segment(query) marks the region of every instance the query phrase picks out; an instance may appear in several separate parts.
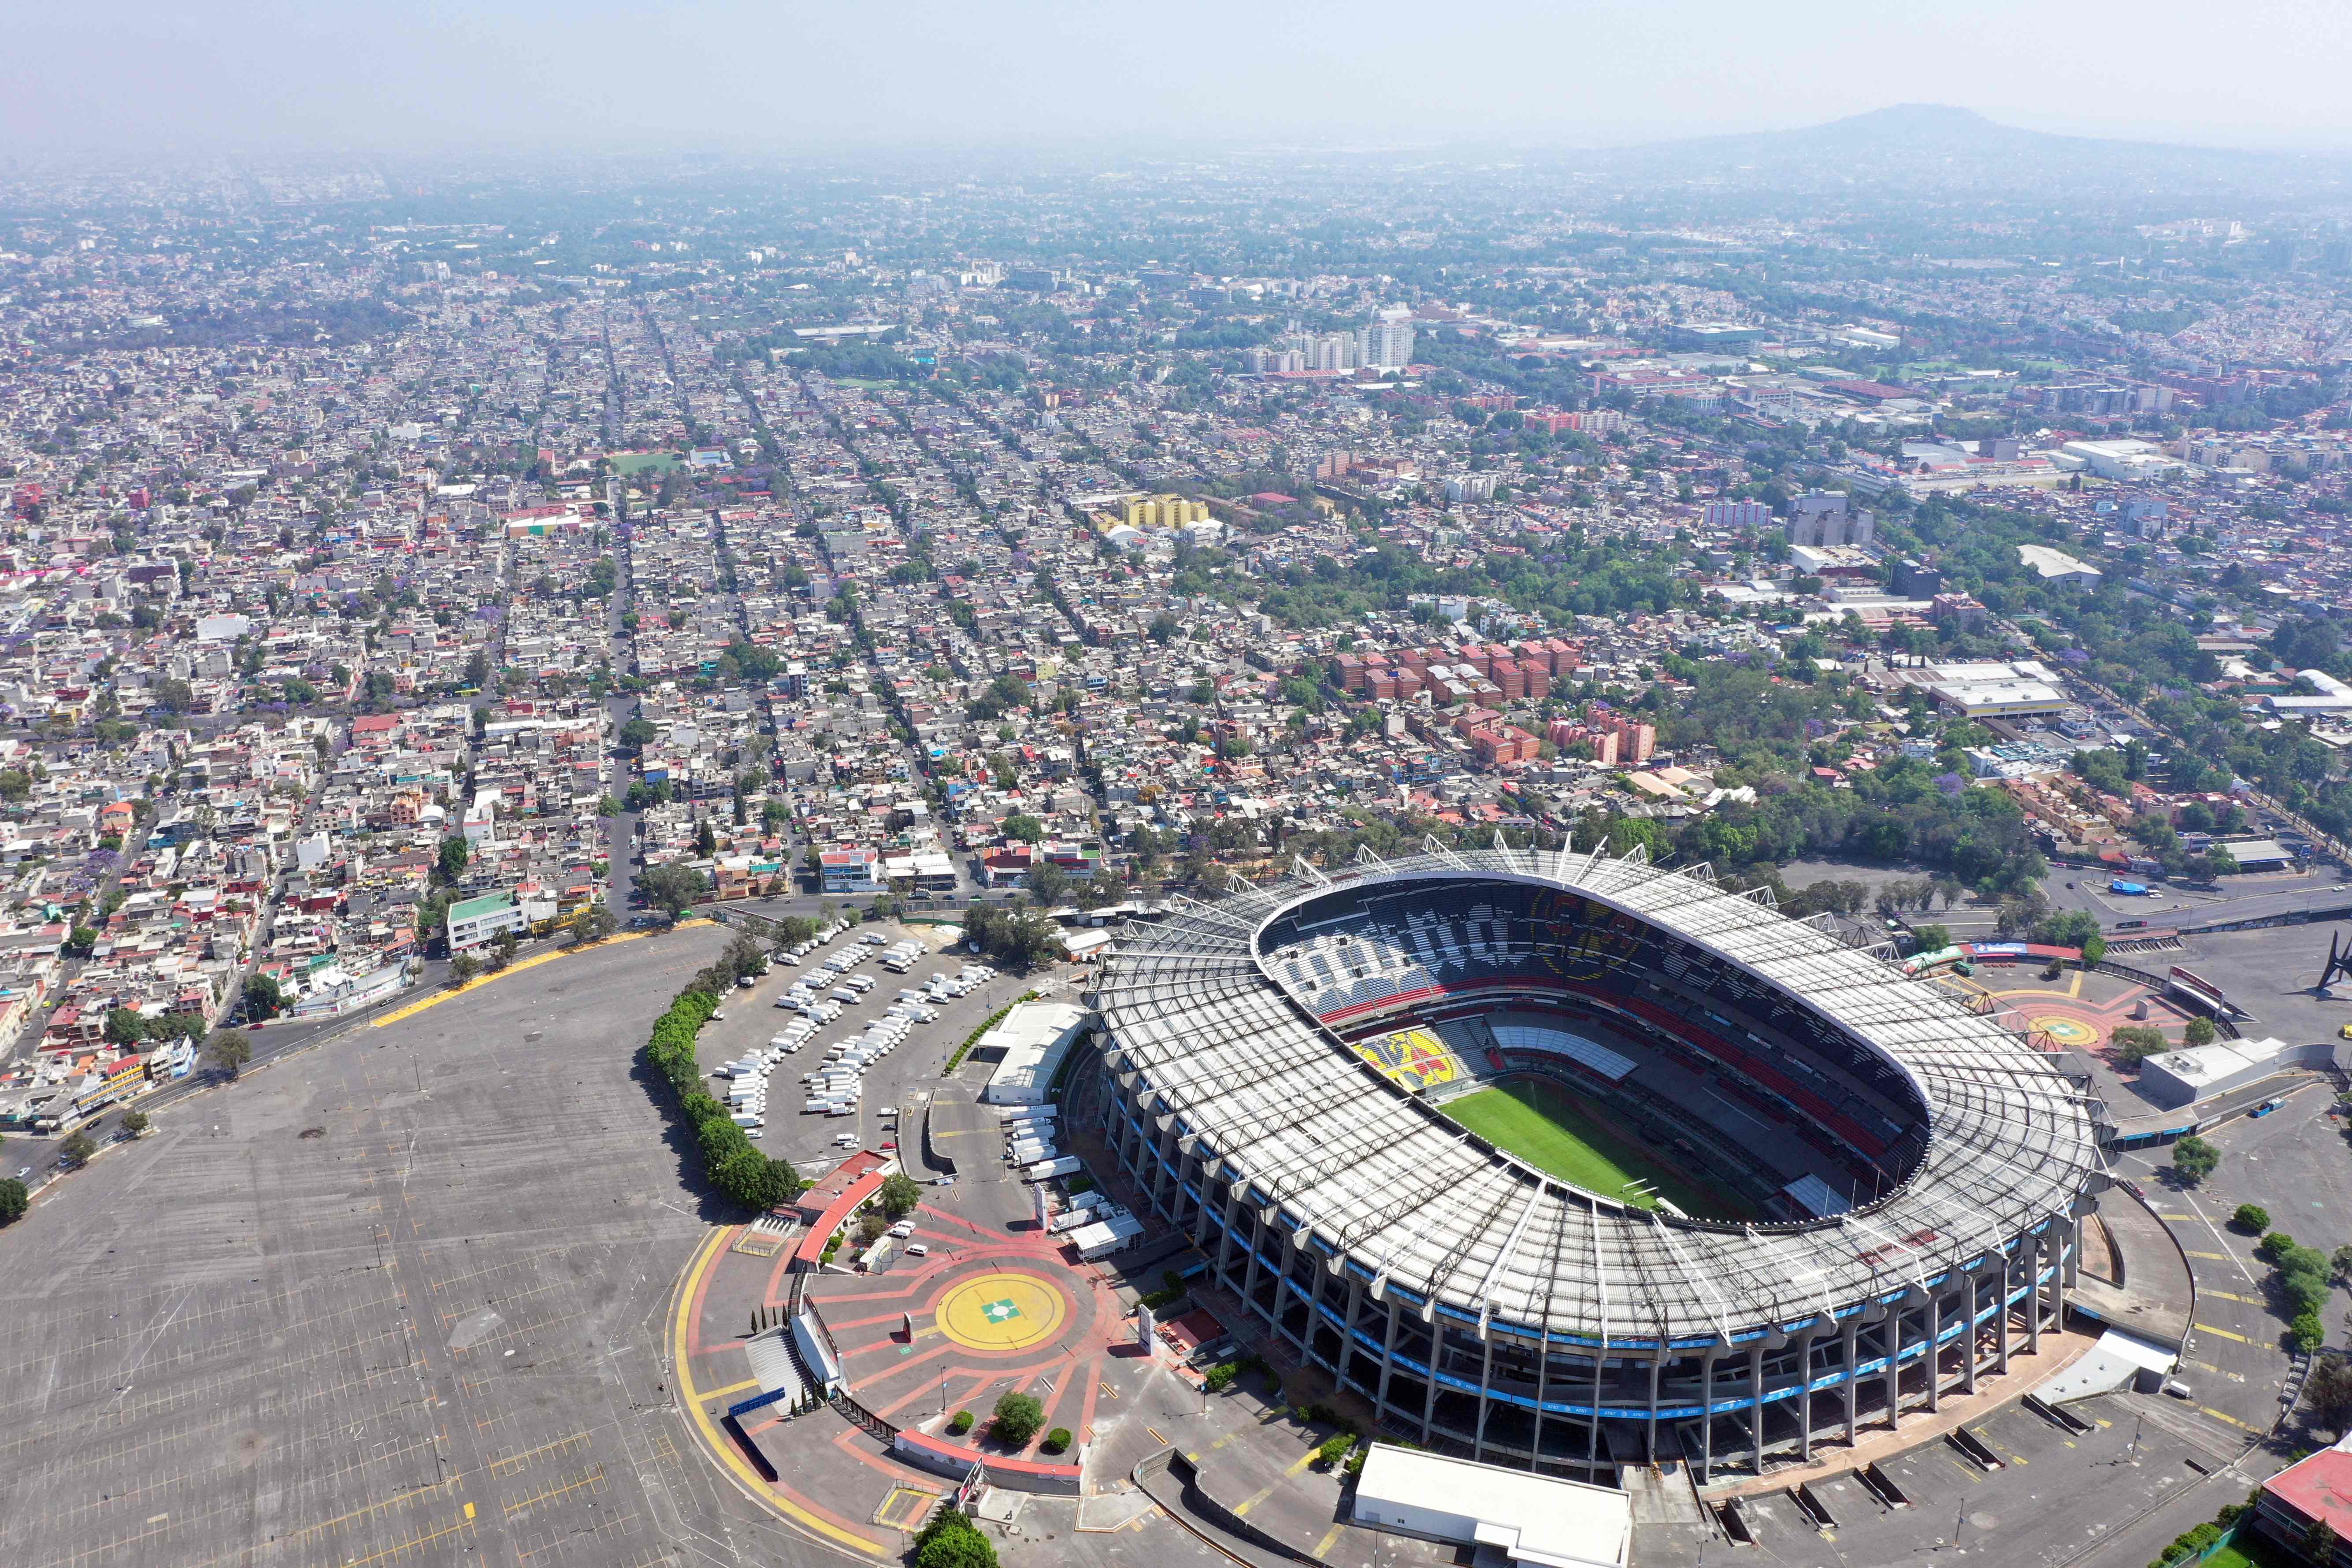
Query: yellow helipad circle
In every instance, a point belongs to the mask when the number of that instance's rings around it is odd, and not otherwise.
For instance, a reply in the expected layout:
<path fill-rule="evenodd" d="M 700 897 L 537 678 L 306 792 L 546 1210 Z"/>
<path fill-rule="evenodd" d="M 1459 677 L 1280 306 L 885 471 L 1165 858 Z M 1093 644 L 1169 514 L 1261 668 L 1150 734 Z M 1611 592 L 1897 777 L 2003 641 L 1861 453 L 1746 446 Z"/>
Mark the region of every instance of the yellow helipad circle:
<path fill-rule="evenodd" d="M 2097 1031 L 2090 1026 L 2074 1017 L 2053 1016 L 2030 1017 L 2029 1027 L 2047 1035 L 2057 1045 L 2071 1047 L 2084 1047 L 2095 1044 L 2100 1037 Z"/>
<path fill-rule="evenodd" d="M 1023 1350 L 1051 1340 L 1057 1332 L 1067 1311 L 1064 1294 L 1042 1279 L 1027 1274 L 999 1272 L 963 1280 L 950 1289 L 935 1307 L 935 1321 L 942 1334 L 953 1342 L 970 1350 L 999 1352 Z"/>

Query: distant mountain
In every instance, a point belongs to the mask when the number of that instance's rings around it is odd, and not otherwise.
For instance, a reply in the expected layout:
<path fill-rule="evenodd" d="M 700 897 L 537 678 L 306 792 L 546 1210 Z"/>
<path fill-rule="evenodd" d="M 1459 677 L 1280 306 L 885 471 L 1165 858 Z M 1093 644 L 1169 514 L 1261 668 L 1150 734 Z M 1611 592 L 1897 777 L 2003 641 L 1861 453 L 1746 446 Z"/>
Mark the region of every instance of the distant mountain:
<path fill-rule="evenodd" d="M 2184 200 L 2227 200 L 2271 207 L 2294 193 L 2352 189 L 2352 159 L 2343 155 L 2240 150 L 2055 134 L 2003 124 L 1966 107 L 1906 102 L 1808 127 L 1713 136 L 1576 152 L 1563 157 L 1577 167 L 1661 179 L 1788 188 L 1873 186 L 2022 194 L 2052 187 L 2177 206 Z"/>

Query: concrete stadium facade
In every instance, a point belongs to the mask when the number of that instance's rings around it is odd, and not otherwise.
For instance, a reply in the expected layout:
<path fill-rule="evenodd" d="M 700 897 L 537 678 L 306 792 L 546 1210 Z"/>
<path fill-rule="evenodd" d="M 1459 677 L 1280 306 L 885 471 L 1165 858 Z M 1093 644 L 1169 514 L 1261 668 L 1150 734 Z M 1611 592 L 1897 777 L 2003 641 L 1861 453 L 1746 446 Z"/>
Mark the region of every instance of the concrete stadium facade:
<path fill-rule="evenodd" d="M 2104 1109 L 2013 1021 L 1981 1015 L 1821 926 L 1780 917 L 1764 894 L 1723 891 L 1706 871 L 1663 872 L 1640 858 L 1500 848 L 1431 854 L 1254 889 L 1133 931 L 1099 976 L 1093 1054 L 1072 1084 L 1071 1114 L 1098 1130 L 1139 1204 L 1191 1237 L 1223 1286 L 1292 1350 L 1372 1403 L 1383 1427 L 1444 1451 L 1582 1479 L 1613 1481 L 1620 1464 L 1683 1458 L 1704 1484 L 1937 1409 L 2061 1323 L 2075 1268 L 2075 1225 L 2106 1179 L 2097 1141 Z M 1820 1148 L 1859 1200 L 1842 1214 L 1735 1222 L 1643 1207 L 1570 1185 L 1465 1131 L 1348 1046 L 1369 1026 L 1490 1005 L 1561 1007 L 1630 1051 L 1699 1075 L 1731 1113 Z"/>

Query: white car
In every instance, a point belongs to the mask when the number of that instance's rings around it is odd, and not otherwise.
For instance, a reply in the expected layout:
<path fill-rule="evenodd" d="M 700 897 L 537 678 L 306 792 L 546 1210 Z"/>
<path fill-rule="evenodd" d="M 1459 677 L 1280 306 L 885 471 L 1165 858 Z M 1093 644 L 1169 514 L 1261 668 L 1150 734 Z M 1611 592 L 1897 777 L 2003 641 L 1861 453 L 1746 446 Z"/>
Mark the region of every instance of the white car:
<path fill-rule="evenodd" d="M 893 1237 L 903 1239 L 912 1237 L 916 1228 L 912 1221 L 902 1221 L 890 1226 L 888 1233 Z"/>
<path fill-rule="evenodd" d="M 920 1243 L 911 1243 L 904 1249 L 906 1254 L 910 1257 L 927 1257 L 929 1249 L 927 1245 Z"/>

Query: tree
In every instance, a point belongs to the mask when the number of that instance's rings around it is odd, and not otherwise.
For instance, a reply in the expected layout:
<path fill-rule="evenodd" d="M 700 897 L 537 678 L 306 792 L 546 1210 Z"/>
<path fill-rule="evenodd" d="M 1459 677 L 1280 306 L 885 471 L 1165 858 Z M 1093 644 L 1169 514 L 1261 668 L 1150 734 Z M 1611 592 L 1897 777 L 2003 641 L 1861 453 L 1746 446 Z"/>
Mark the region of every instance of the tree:
<path fill-rule="evenodd" d="M 1009 1392 L 999 1398 L 993 1408 L 992 1425 L 993 1436 L 1010 1448 L 1024 1448 L 1042 1426 L 1045 1412 L 1041 1404 L 1035 1397 L 1018 1392 Z"/>
<path fill-rule="evenodd" d="M 635 717 L 625 722 L 618 731 L 618 740 L 624 749 L 631 752 L 639 752 L 657 737 L 658 731 L 655 724 L 641 717 Z"/>
<path fill-rule="evenodd" d="M 674 921 L 703 894 L 706 885 L 701 874 L 684 862 L 671 861 L 649 868 L 638 880 L 648 900 L 665 910 Z"/>
<path fill-rule="evenodd" d="M 483 964 L 470 953 L 460 953 L 451 960 L 446 978 L 448 985 L 453 988 L 461 987 L 478 976 L 483 971 Z"/>
<path fill-rule="evenodd" d="M 2049 914 L 2040 921 L 2033 929 L 2033 940 L 2043 944 L 2084 949 L 2100 935 L 2097 919 L 2085 911 L 2066 910 Z"/>
<path fill-rule="evenodd" d="M 241 993 L 247 1012 L 259 1021 L 273 1018 L 285 1008 L 286 1002 L 281 986 L 274 977 L 264 973 L 257 973 L 247 977 Z"/>
<path fill-rule="evenodd" d="M 65 945 L 71 955 L 79 957 L 88 957 L 100 939 L 100 931 L 85 925 L 77 924 L 69 930 Z"/>
<path fill-rule="evenodd" d="M 143 1111 L 133 1110 L 123 1116 L 122 1128 L 135 1137 L 144 1132 L 152 1125 L 150 1117 Z"/>
<path fill-rule="evenodd" d="M 519 937 L 513 928 L 505 928 L 497 932 L 490 942 L 488 966 L 492 972 L 502 971 L 511 963 L 519 945 Z"/>
<path fill-rule="evenodd" d="M 232 1079 L 237 1077 L 242 1068 L 252 1058 L 253 1049 L 250 1037 L 241 1030 L 226 1029 L 214 1034 L 206 1048 L 206 1055 L 213 1064 Z"/>
<path fill-rule="evenodd" d="M 2217 1168 L 2221 1159 L 2221 1151 L 2193 1133 L 2180 1138 L 2172 1147 L 2172 1167 L 2184 1183 L 2192 1186 L 2198 1184 Z"/>
<path fill-rule="evenodd" d="M 436 877 L 443 885 L 453 886 L 461 879 L 470 860 L 470 844 L 461 834 L 444 837 L 439 846 Z"/>
<path fill-rule="evenodd" d="M 2352 1429 L 2352 1361 L 2340 1354 L 2333 1354 L 2315 1360 L 2305 1380 L 2305 1394 L 2316 1416 L 2340 1436 Z"/>
<path fill-rule="evenodd" d="M 916 1538 L 912 1557 L 913 1568 L 998 1568 L 998 1558 L 992 1542 L 961 1511 L 952 1508 L 941 1510 Z"/>
<path fill-rule="evenodd" d="M 1921 952 L 1937 952 L 1952 945 L 1950 932 L 1946 926 L 1936 922 L 1913 927 L 1913 933 Z"/>
<path fill-rule="evenodd" d="M 722 959 L 731 980 L 757 977 L 768 969 L 772 962 L 768 952 L 756 937 L 747 932 L 738 932 L 731 937 Z"/>
<path fill-rule="evenodd" d="M 76 1166 L 86 1163 L 95 1152 L 97 1145 L 87 1131 L 76 1131 L 63 1141 L 58 1152 Z"/>
<path fill-rule="evenodd" d="M 136 1046 L 147 1034 L 147 1020 L 136 1008 L 118 1007 L 109 1010 L 104 1021 L 102 1037 L 106 1043 L 121 1047 Z"/>
<path fill-rule="evenodd" d="M 614 934 L 618 923 L 610 909 L 603 904 L 589 904 L 576 913 L 570 924 L 574 943 L 585 944 L 600 941 Z"/>
<path fill-rule="evenodd" d="M 0 1226 L 12 1224 L 26 1212 L 29 1201 L 27 1189 L 21 1180 L 11 1177 L 0 1180 Z"/>
<path fill-rule="evenodd" d="M 2211 1044 L 2217 1037 L 2217 1027 L 2210 1018 L 2202 1016 L 2190 1018 L 2184 1028 L 2183 1039 L 2186 1046 L 2196 1047 Z"/>
<path fill-rule="evenodd" d="M 1035 816 L 1024 814 L 1015 814 L 1007 817 L 1002 825 L 1002 831 L 1007 839 L 1034 844 L 1041 840 L 1044 835 L 1044 826 Z"/>
<path fill-rule="evenodd" d="M 2110 1032 L 2110 1045 L 2114 1060 L 2118 1067 L 2136 1068 L 2148 1057 L 2164 1053 L 2170 1047 L 2161 1030 L 2153 1026 L 2122 1026 Z"/>
<path fill-rule="evenodd" d="M 2231 1215 L 2231 1223 L 2248 1234 L 2260 1236 L 2267 1232 L 2271 1222 L 2271 1217 L 2266 1210 L 2256 1205 L 2248 1202 L 2238 1206 Z"/>
<path fill-rule="evenodd" d="M 2313 1521 L 2301 1538 L 2301 1550 L 2306 1560 L 2316 1564 L 2333 1564 L 2336 1561 L 2338 1539 L 2336 1531 L 2324 1518 Z"/>
<path fill-rule="evenodd" d="M 887 1178 L 877 1195 L 885 1213 L 894 1221 L 904 1218 L 920 1205 L 921 1192 L 918 1184 L 903 1173 L 897 1173 Z"/>
<path fill-rule="evenodd" d="M 715 856 L 718 846 L 714 828 L 710 818 L 706 816 L 698 820 L 696 839 L 696 852 L 698 857 L 708 859 Z"/>

